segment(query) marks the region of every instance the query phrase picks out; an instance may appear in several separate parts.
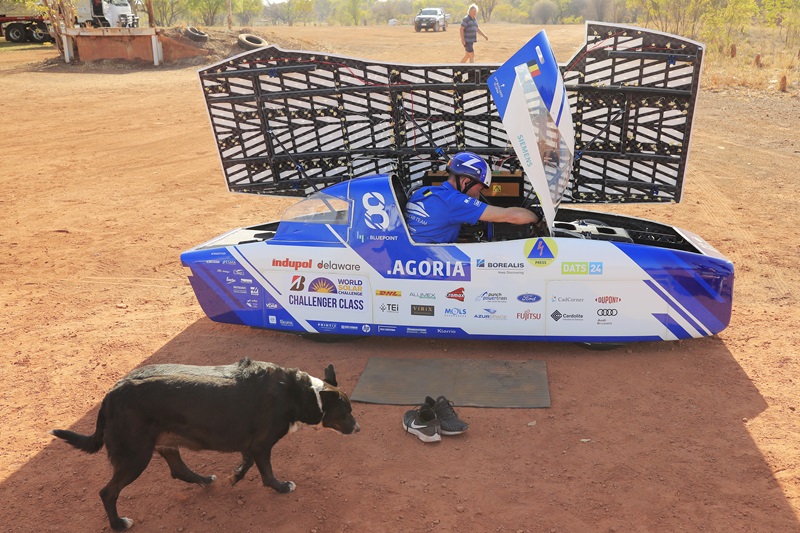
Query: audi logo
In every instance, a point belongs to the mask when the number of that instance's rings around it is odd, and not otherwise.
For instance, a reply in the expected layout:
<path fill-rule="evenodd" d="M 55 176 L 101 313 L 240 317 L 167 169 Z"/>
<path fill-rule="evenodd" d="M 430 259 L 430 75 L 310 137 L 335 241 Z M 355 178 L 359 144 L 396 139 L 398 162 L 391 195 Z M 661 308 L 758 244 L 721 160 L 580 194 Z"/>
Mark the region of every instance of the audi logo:
<path fill-rule="evenodd" d="M 615 309 L 605 308 L 607 309 L 598 309 L 597 311 L 597 315 L 600 316 L 607 316 L 605 317 L 616 316 L 619 312 Z"/>

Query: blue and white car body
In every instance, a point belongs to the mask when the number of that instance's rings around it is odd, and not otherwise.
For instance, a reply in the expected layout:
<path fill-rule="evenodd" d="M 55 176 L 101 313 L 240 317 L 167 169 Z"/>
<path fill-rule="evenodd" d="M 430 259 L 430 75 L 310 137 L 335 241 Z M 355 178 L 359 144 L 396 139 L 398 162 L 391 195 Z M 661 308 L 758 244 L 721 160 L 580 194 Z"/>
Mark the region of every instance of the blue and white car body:
<path fill-rule="evenodd" d="M 348 335 L 609 343 L 687 339 L 712 335 L 723 330 L 730 321 L 734 271 L 732 263 L 695 233 L 638 218 L 559 207 L 572 179 L 576 135 L 564 82 L 543 32 L 488 77 L 487 85 L 526 181 L 525 188 L 533 190 L 547 222 L 539 228 L 482 228 L 452 244 L 419 244 L 412 241 L 402 212 L 407 200 L 407 183 L 393 171 L 348 177 L 311 193 L 288 209 L 281 220 L 237 229 L 183 253 L 181 258 L 201 307 L 212 320 L 305 335 L 333 336 Z M 225 149 L 231 150 L 231 140 L 222 138 L 220 151 L 230 186 L 244 159 L 226 167 Z M 229 124 L 228 115 L 216 121 L 212 110 L 212 124 Z M 229 108 L 233 114 L 242 100 L 236 100 Z"/>

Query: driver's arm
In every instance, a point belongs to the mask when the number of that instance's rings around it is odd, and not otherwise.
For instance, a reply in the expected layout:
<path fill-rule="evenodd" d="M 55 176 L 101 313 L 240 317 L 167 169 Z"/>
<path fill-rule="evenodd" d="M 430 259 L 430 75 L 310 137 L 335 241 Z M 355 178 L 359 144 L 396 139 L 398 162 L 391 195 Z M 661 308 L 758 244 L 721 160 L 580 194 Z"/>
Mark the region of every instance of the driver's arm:
<path fill-rule="evenodd" d="M 540 221 L 537 215 L 527 209 L 520 207 L 511 207 L 505 208 L 488 205 L 481 216 L 479 220 L 487 222 L 503 222 L 515 224 L 535 224 Z"/>

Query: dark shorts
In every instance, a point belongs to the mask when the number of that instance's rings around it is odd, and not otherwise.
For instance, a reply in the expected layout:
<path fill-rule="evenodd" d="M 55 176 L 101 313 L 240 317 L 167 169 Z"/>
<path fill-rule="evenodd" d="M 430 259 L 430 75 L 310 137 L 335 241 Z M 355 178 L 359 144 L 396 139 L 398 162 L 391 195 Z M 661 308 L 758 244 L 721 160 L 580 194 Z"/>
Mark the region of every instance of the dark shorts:
<path fill-rule="evenodd" d="M 464 46 L 466 52 L 469 53 L 474 53 L 474 46 L 473 48 L 474 43 L 472 42 L 466 42 L 466 43 Z"/>

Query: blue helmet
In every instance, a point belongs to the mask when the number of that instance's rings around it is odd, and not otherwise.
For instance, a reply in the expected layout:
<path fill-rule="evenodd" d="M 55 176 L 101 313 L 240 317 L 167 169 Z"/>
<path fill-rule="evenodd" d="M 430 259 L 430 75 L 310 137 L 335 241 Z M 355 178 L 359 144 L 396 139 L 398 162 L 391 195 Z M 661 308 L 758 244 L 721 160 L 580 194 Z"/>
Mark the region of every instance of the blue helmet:
<path fill-rule="evenodd" d="M 481 183 L 485 187 L 490 187 L 492 176 L 487 163 L 483 158 L 476 154 L 471 152 L 460 152 L 451 158 L 447 165 L 447 171 L 460 176 L 467 176 Z"/>

